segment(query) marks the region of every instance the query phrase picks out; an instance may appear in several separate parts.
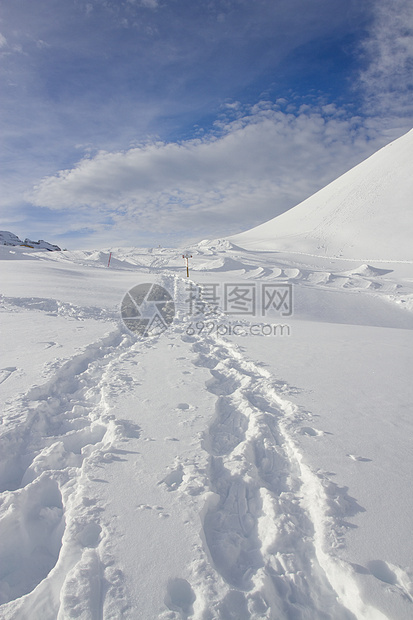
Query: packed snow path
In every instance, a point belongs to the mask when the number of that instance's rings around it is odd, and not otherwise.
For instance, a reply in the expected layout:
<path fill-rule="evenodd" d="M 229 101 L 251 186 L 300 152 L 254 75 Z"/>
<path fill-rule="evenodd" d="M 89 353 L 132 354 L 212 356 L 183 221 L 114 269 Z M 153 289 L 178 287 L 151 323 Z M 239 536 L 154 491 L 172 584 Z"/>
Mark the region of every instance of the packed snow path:
<path fill-rule="evenodd" d="M 352 570 L 336 554 L 344 534 L 343 521 L 352 514 L 355 502 L 325 476 L 314 474 L 304 463 L 293 437 L 297 427 L 310 435 L 315 433 L 282 389 L 283 384 L 266 369 L 246 358 L 237 346 L 220 337 L 189 335 L 180 305 L 185 294 L 182 280 L 168 277 L 164 284 L 174 283 L 178 314 L 174 327 L 162 335 L 138 340 L 118 328 L 62 364 L 48 381 L 11 400 L 3 418 L 0 515 L 3 533 L 0 548 L 2 618 L 49 619 L 83 618 L 238 619 L 379 619 L 387 617 L 362 601 Z M 408 577 L 402 570 L 382 563 L 371 569 L 412 601 Z M 3 368 L 2 381 L 7 381 L 14 368 Z"/>

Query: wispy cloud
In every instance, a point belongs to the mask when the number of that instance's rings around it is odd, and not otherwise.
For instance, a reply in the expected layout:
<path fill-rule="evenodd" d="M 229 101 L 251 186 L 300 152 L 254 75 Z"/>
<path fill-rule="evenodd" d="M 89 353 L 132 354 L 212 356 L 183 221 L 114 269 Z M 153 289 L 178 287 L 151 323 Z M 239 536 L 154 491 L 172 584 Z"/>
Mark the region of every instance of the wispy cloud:
<path fill-rule="evenodd" d="M 154 9 L 158 8 L 159 5 L 158 0 L 140 0 L 140 4 L 145 7 L 152 9 Z"/>
<path fill-rule="evenodd" d="M 100 153 L 80 161 L 73 168 L 41 180 L 30 197 L 33 203 L 55 210 L 72 210 L 82 216 L 83 226 L 90 217 L 88 224 L 101 228 L 108 220 L 126 234 L 136 236 L 136 231 L 143 229 L 153 235 L 199 236 L 224 235 L 243 230 L 277 215 L 300 201 L 373 152 L 380 142 L 374 132 L 365 128 L 358 118 L 349 117 L 332 105 L 283 110 L 277 105 L 263 102 L 246 111 L 245 107 L 232 108 L 237 118 L 222 119 L 213 133 L 204 138 L 172 143 L 158 142 L 144 144 L 125 151 Z"/>
<path fill-rule="evenodd" d="M 364 97 L 366 110 L 371 114 L 378 114 L 392 117 L 412 115 L 413 107 L 413 12 L 411 0 L 380 0 L 374 4 L 374 18 L 362 46 L 365 67 L 360 73 L 358 85 L 361 89 Z"/>

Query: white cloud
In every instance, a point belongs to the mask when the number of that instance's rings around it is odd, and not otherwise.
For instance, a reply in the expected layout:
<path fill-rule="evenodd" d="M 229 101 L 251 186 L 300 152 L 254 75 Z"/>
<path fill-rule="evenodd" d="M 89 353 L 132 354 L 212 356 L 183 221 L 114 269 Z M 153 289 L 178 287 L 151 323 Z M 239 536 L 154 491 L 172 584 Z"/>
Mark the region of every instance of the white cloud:
<path fill-rule="evenodd" d="M 202 139 L 195 139 L 180 143 L 155 142 L 141 145 L 122 152 L 101 152 L 93 157 L 83 159 L 73 168 L 42 180 L 34 189 L 31 199 L 34 204 L 56 210 L 73 211 L 74 216 L 100 229 L 110 220 L 111 227 L 134 235 L 137 229 L 155 233 L 200 236 L 227 235 L 250 227 L 275 216 L 296 204 L 372 153 L 381 143 L 374 130 L 368 131 L 358 118 L 349 118 L 330 105 L 326 116 L 321 108 L 310 108 L 294 114 L 284 112 L 277 107 L 264 102 L 243 113 L 238 109 L 238 118 L 231 121 L 221 121 L 217 133 Z"/>
<path fill-rule="evenodd" d="M 7 46 L 7 40 L 0 32 L 0 49 Z"/>
<path fill-rule="evenodd" d="M 368 66 L 360 74 L 360 83 L 363 93 L 366 98 L 366 107 L 369 112 L 394 116 L 405 116 L 412 113 L 413 67 L 413 13 L 411 0 L 380 0 L 374 4 L 375 18 L 370 28 L 369 35 L 363 45 L 364 59 Z"/>

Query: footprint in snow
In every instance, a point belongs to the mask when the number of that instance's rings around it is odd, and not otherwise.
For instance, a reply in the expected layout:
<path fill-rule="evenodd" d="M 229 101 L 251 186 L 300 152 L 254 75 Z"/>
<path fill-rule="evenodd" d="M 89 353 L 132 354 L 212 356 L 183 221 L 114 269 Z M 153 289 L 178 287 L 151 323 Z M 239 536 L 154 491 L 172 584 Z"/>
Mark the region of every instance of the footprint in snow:
<path fill-rule="evenodd" d="M 318 430 L 317 430 L 311 427 L 302 427 L 299 432 L 301 435 L 305 435 L 315 437 L 323 436 L 325 432 Z"/>
<path fill-rule="evenodd" d="M 51 347 L 55 346 L 61 349 L 62 345 L 54 341 L 43 341 L 38 343 L 41 344 L 45 345 L 45 349 L 51 348 Z"/>
<path fill-rule="evenodd" d="M 57 563 L 62 545 L 62 541 L 66 525 L 62 496 L 58 483 L 48 476 L 43 476 L 25 488 L 6 494 L 1 505 L 2 543 L 0 550 L 0 564 L 2 568 L 0 576 L 0 605 L 19 598 L 34 590 L 48 575 Z"/>
<path fill-rule="evenodd" d="M 166 477 L 161 480 L 158 484 L 165 484 L 168 491 L 174 491 L 178 489 L 181 484 L 183 480 L 183 472 L 182 468 L 178 468 L 178 469 L 171 471 Z"/>
<path fill-rule="evenodd" d="M 167 593 L 164 600 L 165 604 L 170 610 L 179 612 L 182 618 L 186 619 L 193 614 L 193 604 L 196 600 L 196 596 L 191 586 L 187 580 L 180 578 L 169 579 L 167 587 Z"/>
<path fill-rule="evenodd" d="M 140 438 L 141 434 L 141 427 L 137 424 L 130 420 L 126 419 L 115 419 L 114 423 L 116 430 L 117 435 L 124 440 L 129 439 L 136 438 Z"/>
<path fill-rule="evenodd" d="M 352 454 L 347 454 L 348 457 L 355 461 L 360 462 L 370 462 L 373 460 L 368 458 L 354 455 Z"/>
<path fill-rule="evenodd" d="M 12 373 L 16 371 L 18 369 L 15 367 L 5 367 L 7 368 L 0 369 L 0 384 L 7 380 L 8 379 Z"/>
<path fill-rule="evenodd" d="M 225 596 L 220 604 L 219 609 L 222 618 L 228 618 L 228 620 L 249 620 L 251 616 L 249 612 L 246 598 L 243 592 L 235 590 L 230 590 Z"/>
<path fill-rule="evenodd" d="M 177 403 L 176 409 L 183 410 L 181 411 L 190 409 L 190 405 L 187 403 L 179 403 L 178 405 Z"/>
<path fill-rule="evenodd" d="M 374 560 L 367 563 L 367 568 L 372 576 L 389 585 L 397 588 L 409 601 L 413 603 L 413 582 L 407 573 L 399 567 L 381 560 Z"/>
<path fill-rule="evenodd" d="M 96 548 L 100 542 L 102 529 L 99 524 L 94 522 L 90 522 L 85 525 L 78 533 L 76 537 L 83 547 Z"/>
<path fill-rule="evenodd" d="M 160 518 L 167 518 L 170 516 L 169 513 L 163 512 L 164 509 L 163 506 L 153 506 L 146 504 L 141 504 L 137 505 L 137 510 L 153 511 Z"/>

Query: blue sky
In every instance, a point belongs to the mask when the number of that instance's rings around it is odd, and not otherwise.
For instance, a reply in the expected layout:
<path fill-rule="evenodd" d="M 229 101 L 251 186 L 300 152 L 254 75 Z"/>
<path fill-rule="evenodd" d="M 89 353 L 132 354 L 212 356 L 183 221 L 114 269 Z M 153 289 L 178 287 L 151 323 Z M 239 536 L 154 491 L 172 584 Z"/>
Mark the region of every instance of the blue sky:
<path fill-rule="evenodd" d="M 410 0 L 38 0 L 2 0 L 0 18 L 1 94 L 1 229 L 32 238 L 43 238 L 69 248 L 115 247 L 119 245 L 183 245 L 193 240 L 220 237 L 246 230 L 289 209 L 412 127 L 413 13 Z"/>

